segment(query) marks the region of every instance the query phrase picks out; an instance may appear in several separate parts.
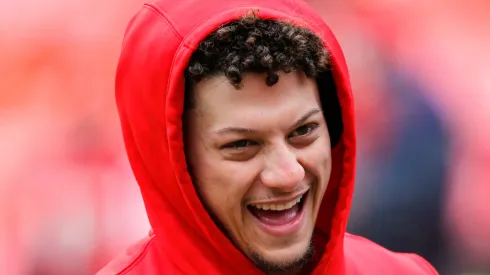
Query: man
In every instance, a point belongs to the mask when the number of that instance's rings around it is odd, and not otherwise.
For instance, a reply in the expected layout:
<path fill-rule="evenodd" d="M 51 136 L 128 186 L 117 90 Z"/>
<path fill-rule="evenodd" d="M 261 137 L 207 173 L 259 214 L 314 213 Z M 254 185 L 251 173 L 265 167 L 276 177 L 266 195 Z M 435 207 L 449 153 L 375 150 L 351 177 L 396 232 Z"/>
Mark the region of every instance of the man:
<path fill-rule="evenodd" d="M 146 239 L 137 244 L 102 270 L 100 274 L 427 274 L 438 274 L 426 261 L 415 255 L 396 254 L 364 239 L 345 233 L 354 185 L 355 139 L 352 98 L 347 70 L 341 49 L 329 29 L 318 15 L 301 0 L 255 0 L 170 1 L 149 3 L 133 18 L 126 32 L 116 78 L 116 95 L 127 152 L 136 178 L 139 183 L 153 230 Z"/>

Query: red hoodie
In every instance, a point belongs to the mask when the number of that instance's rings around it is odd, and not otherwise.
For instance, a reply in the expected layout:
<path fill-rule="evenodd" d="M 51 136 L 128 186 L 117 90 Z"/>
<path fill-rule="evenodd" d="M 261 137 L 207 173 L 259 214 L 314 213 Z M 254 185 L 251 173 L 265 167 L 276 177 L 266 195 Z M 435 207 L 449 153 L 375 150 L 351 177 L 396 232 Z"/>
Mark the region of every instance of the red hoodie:
<path fill-rule="evenodd" d="M 325 245 L 316 256 L 318 261 L 313 274 L 391 274 L 438 274 L 424 259 L 415 255 L 394 253 L 362 238 L 345 233 L 353 192 L 355 164 L 355 138 L 352 95 L 346 66 L 342 50 L 325 22 L 302 0 L 183 0 L 178 1 L 160 0 L 145 5 L 131 21 L 125 35 L 116 78 L 116 97 L 128 156 L 136 178 L 139 184 L 153 230 L 147 238 L 134 245 L 103 269 L 99 274 L 262 274 L 247 257 L 239 251 L 214 223 L 199 200 L 188 173 L 183 148 L 182 123 L 184 84 L 184 71 L 189 59 L 201 40 L 223 24 L 237 19 L 253 8 L 259 10 L 258 17 L 285 20 L 309 28 L 323 39 L 332 56 L 333 67 L 332 71 L 337 88 L 344 128 L 341 139 L 332 150 L 332 173 L 316 224 L 315 235 L 325 240 Z"/>

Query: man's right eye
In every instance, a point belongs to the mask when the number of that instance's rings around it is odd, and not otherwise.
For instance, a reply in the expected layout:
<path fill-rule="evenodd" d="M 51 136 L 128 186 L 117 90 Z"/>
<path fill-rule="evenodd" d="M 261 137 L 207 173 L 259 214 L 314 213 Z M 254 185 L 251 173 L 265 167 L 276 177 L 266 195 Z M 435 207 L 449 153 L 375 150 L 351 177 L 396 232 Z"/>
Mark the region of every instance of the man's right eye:
<path fill-rule="evenodd" d="M 246 148 L 256 144 L 256 143 L 253 142 L 248 140 L 238 140 L 240 141 L 233 142 L 225 145 L 221 147 L 222 149 L 237 150 L 242 150 L 246 149 Z"/>

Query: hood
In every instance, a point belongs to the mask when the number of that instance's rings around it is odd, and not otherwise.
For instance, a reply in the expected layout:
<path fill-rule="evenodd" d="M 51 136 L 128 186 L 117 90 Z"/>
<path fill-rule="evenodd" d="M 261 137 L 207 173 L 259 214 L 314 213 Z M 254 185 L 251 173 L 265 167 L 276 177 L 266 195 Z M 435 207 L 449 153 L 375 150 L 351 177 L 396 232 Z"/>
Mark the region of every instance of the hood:
<path fill-rule="evenodd" d="M 163 256 L 185 274 L 197 274 L 205 269 L 209 275 L 214 271 L 229 274 L 240 272 L 244 274 L 260 274 L 253 264 L 222 233 L 205 210 L 196 193 L 187 170 L 183 143 L 182 120 L 184 97 L 184 71 L 191 56 L 202 40 L 221 25 L 242 17 L 251 9 L 259 9 L 258 16 L 262 18 L 285 20 L 310 29 L 322 38 L 332 57 L 331 72 L 335 82 L 342 120 L 343 130 L 339 135 L 332 151 L 333 164 L 331 178 L 321 206 L 316 225 L 316 234 L 325 240 L 316 270 L 320 272 L 343 269 L 343 240 L 353 193 L 355 161 L 355 140 L 352 96 L 346 64 L 340 46 L 329 28 L 318 14 L 302 0 L 182 0 L 178 1 L 160 0 L 144 6 L 130 22 L 124 37 L 116 78 L 116 100 L 122 126 L 124 140 L 129 160 L 143 197 L 149 219 L 156 236 L 156 240 Z M 321 97 L 327 93 L 320 88 Z"/>

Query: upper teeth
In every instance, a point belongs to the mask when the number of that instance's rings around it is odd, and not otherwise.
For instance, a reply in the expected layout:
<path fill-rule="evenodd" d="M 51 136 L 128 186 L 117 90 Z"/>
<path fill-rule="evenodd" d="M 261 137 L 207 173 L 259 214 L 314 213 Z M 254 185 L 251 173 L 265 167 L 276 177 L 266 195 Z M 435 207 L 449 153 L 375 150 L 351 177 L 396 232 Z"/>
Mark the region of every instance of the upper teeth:
<path fill-rule="evenodd" d="M 302 197 L 303 196 L 299 197 L 299 198 L 289 202 L 281 204 L 252 204 L 250 205 L 259 209 L 266 210 L 282 211 L 283 210 L 289 209 L 301 201 Z"/>

